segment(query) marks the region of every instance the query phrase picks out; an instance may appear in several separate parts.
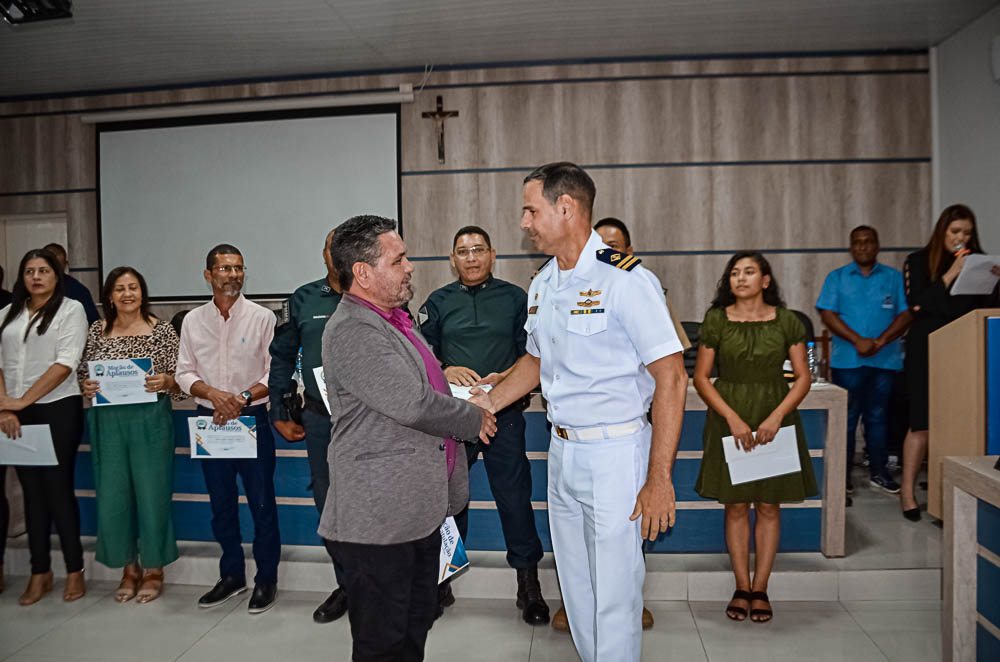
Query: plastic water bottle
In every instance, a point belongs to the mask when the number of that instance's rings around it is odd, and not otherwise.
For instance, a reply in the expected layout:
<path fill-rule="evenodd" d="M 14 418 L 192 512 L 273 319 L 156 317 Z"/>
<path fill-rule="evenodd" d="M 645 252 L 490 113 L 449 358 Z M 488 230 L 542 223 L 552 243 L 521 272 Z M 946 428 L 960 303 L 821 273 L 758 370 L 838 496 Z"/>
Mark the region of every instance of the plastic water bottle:
<path fill-rule="evenodd" d="M 815 383 L 819 381 L 819 374 L 816 356 L 815 343 L 810 341 L 807 345 L 807 352 L 808 366 L 811 379 L 811 382 Z"/>

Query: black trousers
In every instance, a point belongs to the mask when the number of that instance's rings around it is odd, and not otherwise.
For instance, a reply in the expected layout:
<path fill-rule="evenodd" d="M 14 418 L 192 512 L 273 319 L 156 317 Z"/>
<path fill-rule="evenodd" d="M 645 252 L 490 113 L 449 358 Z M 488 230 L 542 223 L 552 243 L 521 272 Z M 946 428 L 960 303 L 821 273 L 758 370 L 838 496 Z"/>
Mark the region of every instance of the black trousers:
<path fill-rule="evenodd" d="M 436 606 L 436 592 L 441 540 L 439 531 L 435 529 L 425 538 L 400 544 L 376 545 L 331 541 L 331 546 L 345 573 L 353 645 L 352 662 L 418 662 L 423 660 L 427 634 L 433 623 Z"/>
<path fill-rule="evenodd" d="M 3 565 L 9 526 L 9 506 L 5 490 L 5 482 L 8 467 L 0 465 L 0 565 Z"/>
<path fill-rule="evenodd" d="M 302 414 L 303 427 L 306 435 L 305 441 L 311 477 L 311 487 L 315 505 L 321 517 L 330 483 L 327 453 L 331 438 L 331 423 L 329 415 L 317 411 L 309 405 L 311 400 L 307 400 L 307 406 Z M 340 587 L 345 589 L 344 571 L 334 556 L 333 550 L 329 541 L 324 540 L 327 551 L 331 558 L 337 583 Z"/>
<path fill-rule="evenodd" d="M 59 537 L 67 572 L 76 572 L 84 569 L 83 551 L 80 539 L 80 524 L 79 507 L 74 490 L 75 461 L 83 429 L 82 396 L 71 396 L 49 403 L 31 405 L 17 414 L 21 425 L 49 424 L 58 466 L 23 466 L 15 468 L 23 490 L 32 575 L 51 571 L 50 534 L 53 524 Z"/>
<path fill-rule="evenodd" d="M 509 567 L 521 569 L 537 565 L 543 556 L 543 550 L 537 531 L 531 502 L 532 482 L 529 462 L 525 453 L 525 420 L 520 406 L 511 406 L 497 413 L 497 432 L 489 445 L 480 442 L 465 445 L 470 471 L 482 451 L 490 488 L 495 500 L 507 551 L 506 557 Z M 455 517 L 459 532 L 468 547 L 468 506 Z"/>

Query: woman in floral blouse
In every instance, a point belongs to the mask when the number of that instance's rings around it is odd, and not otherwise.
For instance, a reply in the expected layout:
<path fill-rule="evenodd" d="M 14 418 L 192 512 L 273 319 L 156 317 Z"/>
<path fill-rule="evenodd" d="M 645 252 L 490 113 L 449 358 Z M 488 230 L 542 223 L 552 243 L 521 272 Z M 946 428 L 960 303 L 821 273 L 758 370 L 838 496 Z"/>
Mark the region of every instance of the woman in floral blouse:
<path fill-rule="evenodd" d="M 156 402 L 90 407 L 87 417 L 96 490 L 98 525 L 96 560 L 110 567 L 124 567 L 123 576 L 115 597 L 121 603 L 134 598 L 141 604 L 156 599 L 162 590 L 164 566 L 178 557 L 172 514 L 172 496 L 174 433 L 171 400 L 184 398 L 174 380 L 179 338 L 170 323 L 150 315 L 146 281 L 134 268 L 123 266 L 110 271 L 100 295 L 105 318 L 91 325 L 84 355 L 78 373 L 85 397 L 93 399 L 99 391 L 99 382 L 88 378 L 88 362 L 151 357 L 154 373 L 146 378 L 146 391 L 159 393 Z"/>

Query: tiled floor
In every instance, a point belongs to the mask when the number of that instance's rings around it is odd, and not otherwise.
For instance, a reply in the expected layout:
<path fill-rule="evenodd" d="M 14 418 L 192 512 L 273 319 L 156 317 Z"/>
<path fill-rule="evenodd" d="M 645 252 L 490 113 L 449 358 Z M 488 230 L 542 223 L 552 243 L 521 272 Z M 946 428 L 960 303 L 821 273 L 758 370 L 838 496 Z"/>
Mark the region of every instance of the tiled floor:
<path fill-rule="evenodd" d="M 643 660 L 772 662 L 879 661 L 921 662 L 940 659 L 940 607 L 936 583 L 923 601 L 886 601 L 901 583 L 894 574 L 909 569 L 940 569 L 941 528 L 927 517 L 920 523 L 907 522 L 899 513 L 898 499 L 870 490 L 861 470 L 855 470 L 855 506 L 847 511 L 848 557 L 828 560 L 819 554 L 781 554 L 776 569 L 787 571 L 838 571 L 841 583 L 853 581 L 860 586 L 840 587 L 839 594 L 871 597 L 872 601 L 775 602 L 776 620 L 766 625 L 730 622 L 724 615 L 723 603 L 648 601 L 657 625 L 644 636 Z M 0 597 L 0 660 L 27 662 L 178 660 L 237 661 L 349 660 L 350 636 L 346 619 L 329 625 L 314 625 L 310 613 L 325 595 L 282 591 L 275 609 L 255 617 L 246 613 L 246 597 L 210 610 L 199 610 L 194 603 L 207 587 L 170 584 L 162 598 L 148 605 L 114 603 L 112 592 L 117 582 L 91 582 L 88 597 L 68 606 L 60 600 L 62 580 L 57 578 L 55 591 L 33 607 L 20 608 L 16 601 L 26 579 L 8 576 L 8 588 Z M 426 660 L 508 661 L 577 661 L 570 637 L 546 627 L 532 628 L 520 622 L 511 600 L 460 598 L 429 634 Z M 726 555 L 651 555 L 647 565 L 669 581 L 671 571 L 728 571 Z M 286 549 L 286 563 L 309 549 Z M 506 591 L 512 578 L 504 571 L 502 579 Z M 718 573 L 728 593 L 730 578 Z M 330 572 L 320 558 L 324 580 Z M 698 583 L 713 580 L 709 572 Z M 460 579 L 455 593 L 463 593 Z"/>
<path fill-rule="evenodd" d="M 93 583 L 86 599 L 67 605 L 60 600 L 59 589 L 28 609 L 17 606 L 18 581 L 0 596 L 0 659 L 15 662 L 65 662 L 69 660 L 251 662 L 281 660 L 349 660 L 350 632 L 345 619 L 325 626 L 312 623 L 311 613 L 323 594 L 283 593 L 274 609 L 257 617 L 246 614 L 246 596 L 211 610 L 199 610 L 194 603 L 204 588 L 171 584 L 162 598 L 147 605 L 114 603 L 112 582 Z M 649 602 L 657 624 L 644 635 L 643 660 L 709 661 L 885 661 L 916 662 L 940 660 L 940 605 L 929 602 L 775 603 L 776 618 L 771 624 L 733 623 L 724 616 L 722 603 Z M 521 623 L 511 601 L 460 599 L 432 629 L 427 644 L 428 661 L 464 659 L 484 662 L 559 661 L 577 660 L 570 637 L 546 627 L 532 628 Z"/>

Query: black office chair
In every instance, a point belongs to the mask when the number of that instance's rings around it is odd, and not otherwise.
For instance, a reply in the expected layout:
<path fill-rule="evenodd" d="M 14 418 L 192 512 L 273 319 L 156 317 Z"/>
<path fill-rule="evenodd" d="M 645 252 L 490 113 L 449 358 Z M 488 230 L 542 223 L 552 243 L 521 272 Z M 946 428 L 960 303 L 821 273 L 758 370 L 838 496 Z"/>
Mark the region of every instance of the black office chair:
<path fill-rule="evenodd" d="M 798 317 L 805 327 L 806 333 L 806 342 L 815 342 L 814 326 L 810 318 L 802 311 L 788 309 Z"/>
<path fill-rule="evenodd" d="M 698 351 L 700 331 L 701 323 L 690 321 L 682 321 L 681 325 L 684 331 L 691 343 L 691 347 L 683 352 L 683 357 L 685 369 L 689 377 L 693 377 Z M 714 377 L 718 376 L 717 366 L 714 363 L 709 376 Z"/>

